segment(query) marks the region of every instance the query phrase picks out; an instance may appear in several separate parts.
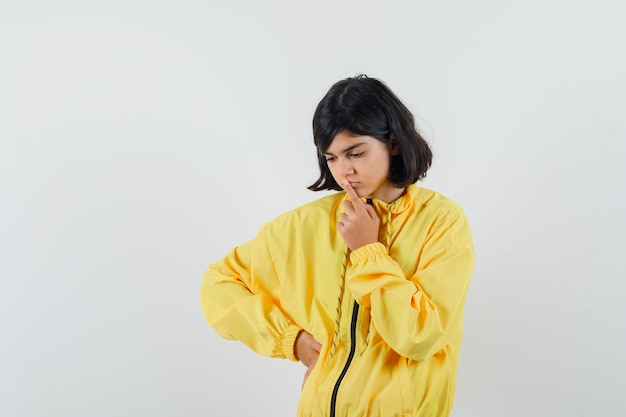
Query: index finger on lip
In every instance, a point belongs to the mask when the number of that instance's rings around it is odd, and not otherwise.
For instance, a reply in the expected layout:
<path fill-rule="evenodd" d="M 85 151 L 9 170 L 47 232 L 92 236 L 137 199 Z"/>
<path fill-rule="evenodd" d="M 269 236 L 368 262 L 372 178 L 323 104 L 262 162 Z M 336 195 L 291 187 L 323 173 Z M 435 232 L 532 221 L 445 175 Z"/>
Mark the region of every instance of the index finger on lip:
<path fill-rule="evenodd" d="M 344 180 L 343 183 L 344 188 L 348 195 L 350 200 L 354 202 L 358 200 L 360 201 L 358 196 L 349 182 L 350 181 Z"/>

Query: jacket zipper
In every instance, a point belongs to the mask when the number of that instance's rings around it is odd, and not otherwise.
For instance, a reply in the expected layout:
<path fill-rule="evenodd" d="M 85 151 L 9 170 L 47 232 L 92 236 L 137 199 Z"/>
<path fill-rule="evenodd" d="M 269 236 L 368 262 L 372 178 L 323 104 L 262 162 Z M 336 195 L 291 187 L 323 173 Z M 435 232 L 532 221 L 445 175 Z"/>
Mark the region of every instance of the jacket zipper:
<path fill-rule="evenodd" d="M 359 308 L 359 305 L 355 300 L 352 316 L 350 332 L 351 342 L 350 352 L 345 365 L 334 387 L 331 398 L 330 411 L 330 417 L 335 417 L 337 396 L 340 385 L 342 381 L 345 376 L 354 356 L 356 348 L 356 327 Z"/>
<path fill-rule="evenodd" d="M 350 351 L 345 365 L 333 389 L 330 406 L 330 417 L 336 417 L 336 404 L 338 391 L 342 381 L 345 376 L 352 361 L 356 350 L 356 331 L 359 308 L 359 305 L 355 300 L 352 314 L 350 332 Z M 367 198 L 367 204 L 373 205 L 372 199 Z"/>

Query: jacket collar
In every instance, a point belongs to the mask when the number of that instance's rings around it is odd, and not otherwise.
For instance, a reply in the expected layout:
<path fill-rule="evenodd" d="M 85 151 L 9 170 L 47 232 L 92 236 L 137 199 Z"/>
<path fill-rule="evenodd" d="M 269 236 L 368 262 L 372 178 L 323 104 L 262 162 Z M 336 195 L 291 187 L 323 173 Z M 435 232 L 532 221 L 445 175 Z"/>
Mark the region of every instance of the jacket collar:
<path fill-rule="evenodd" d="M 406 188 L 405 193 L 395 200 L 389 203 L 377 199 L 373 199 L 372 202 L 376 209 L 396 214 L 404 211 L 416 204 L 419 187 L 415 184 L 409 184 Z M 347 200 L 347 193 L 343 192 L 342 200 Z M 360 199 L 365 202 L 365 198 Z"/>

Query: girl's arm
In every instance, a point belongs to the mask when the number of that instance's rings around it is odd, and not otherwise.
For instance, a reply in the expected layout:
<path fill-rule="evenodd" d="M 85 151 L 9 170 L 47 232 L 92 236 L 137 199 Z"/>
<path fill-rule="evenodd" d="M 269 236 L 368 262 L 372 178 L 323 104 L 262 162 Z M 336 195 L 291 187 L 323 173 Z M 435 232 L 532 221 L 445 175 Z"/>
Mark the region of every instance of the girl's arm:
<path fill-rule="evenodd" d="M 290 322 L 281 309 L 278 295 L 279 286 L 267 247 L 263 228 L 255 239 L 233 250 L 221 260 L 210 265 L 204 274 L 201 286 L 201 303 L 208 324 L 222 337 L 241 341 L 257 353 L 267 356 L 286 358 L 297 362 L 294 352 L 294 343 L 301 328 Z"/>
<path fill-rule="evenodd" d="M 474 262 L 473 246 L 469 229 L 463 212 L 458 209 L 434 221 L 426 244 L 420 249 L 418 241 L 415 248 L 407 247 L 408 240 L 400 250 L 415 251 L 419 261 L 417 270 L 413 276 L 406 277 L 400 266 L 389 254 L 384 244 L 378 242 L 366 245 L 351 253 L 352 266 L 346 276 L 349 288 L 360 305 L 370 309 L 371 318 L 376 329 L 389 346 L 400 355 L 416 360 L 423 360 L 433 355 L 445 347 L 451 338 L 461 330 L 463 310 Z"/>

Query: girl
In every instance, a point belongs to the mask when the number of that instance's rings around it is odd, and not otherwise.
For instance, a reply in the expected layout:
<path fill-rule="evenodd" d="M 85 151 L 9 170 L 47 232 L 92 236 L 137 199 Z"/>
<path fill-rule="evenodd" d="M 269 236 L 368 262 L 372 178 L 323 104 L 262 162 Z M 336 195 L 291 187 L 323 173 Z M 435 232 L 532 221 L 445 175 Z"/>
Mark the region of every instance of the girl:
<path fill-rule="evenodd" d="M 239 340 L 260 354 L 303 362 L 307 366 L 297 416 L 395 416 L 448 417 L 452 407 L 462 331 L 462 314 L 473 266 L 473 246 L 467 222 L 461 207 L 439 193 L 416 186 L 416 182 L 425 176 L 433 158 L 429 146 L 416 129 L 413 115 L 381 80 L 360 76 L 336 82 L 320 102 L 313 117 L 313 131 L 321 175 L 309 189 L 340 191 L 285 213 L 263 226 L 254 239 L 232 250 L 224 259 L 210 265 L 204 275 L 201 288 L 203 309 L 208 323 L 224 338 Z"/>

